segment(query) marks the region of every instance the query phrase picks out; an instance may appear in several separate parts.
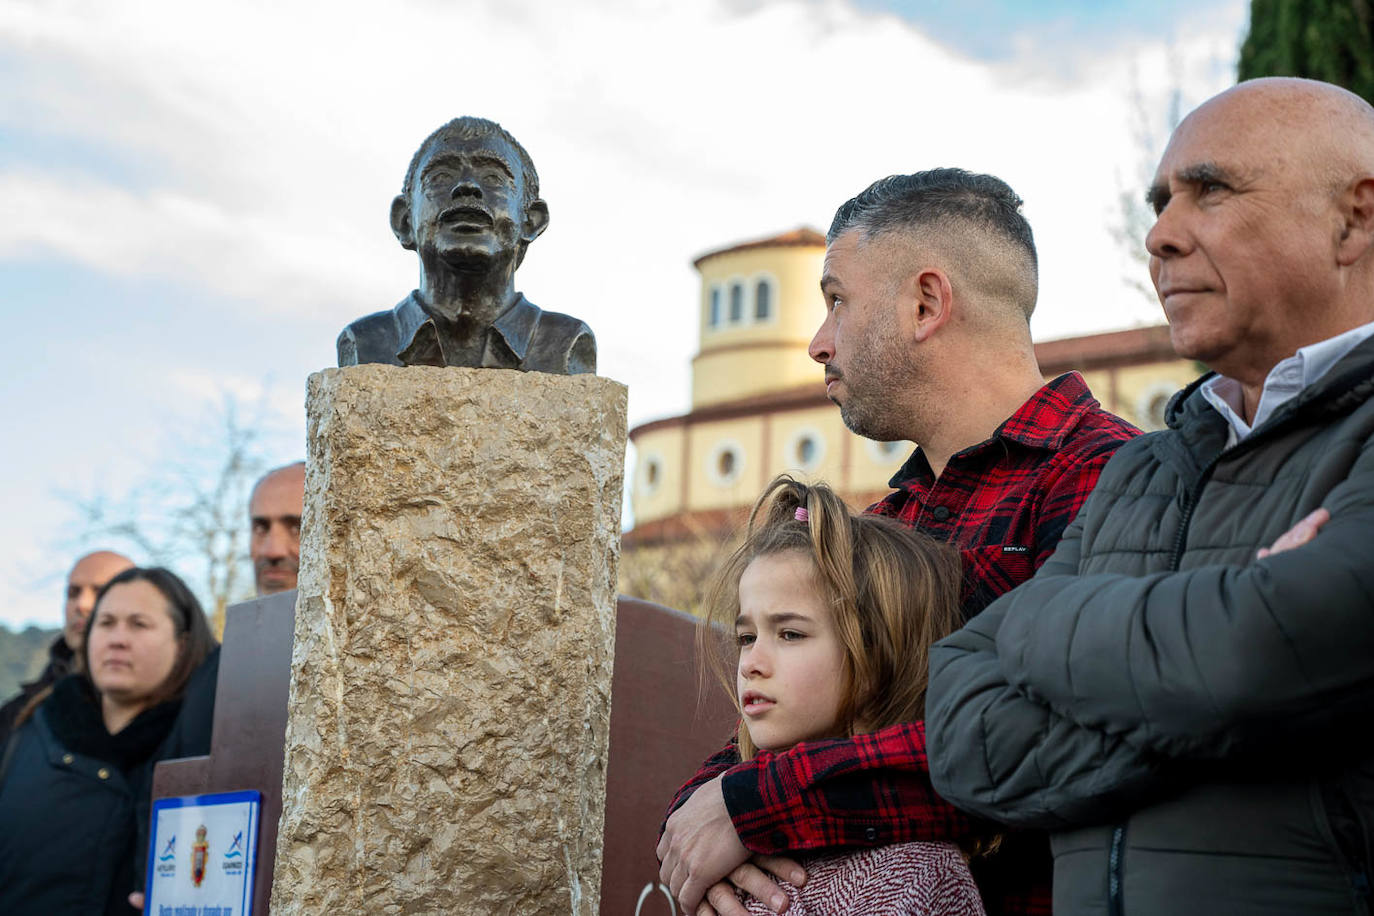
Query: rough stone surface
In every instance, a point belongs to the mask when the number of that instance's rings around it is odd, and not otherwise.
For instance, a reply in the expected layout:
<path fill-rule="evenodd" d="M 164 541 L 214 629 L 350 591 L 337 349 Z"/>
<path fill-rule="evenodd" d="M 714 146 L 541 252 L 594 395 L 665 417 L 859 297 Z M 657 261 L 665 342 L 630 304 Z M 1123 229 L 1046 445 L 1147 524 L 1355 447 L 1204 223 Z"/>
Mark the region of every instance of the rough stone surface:
<path fill-rule="evenodd" d="M 598 909 L 626 416 L 626 389 L 605 378 L 496 370 L 367 365 L 318 372 L 309 379 L 306 497 L 280 833 L 271 906 L 273 914 L 594 914 Z"/>

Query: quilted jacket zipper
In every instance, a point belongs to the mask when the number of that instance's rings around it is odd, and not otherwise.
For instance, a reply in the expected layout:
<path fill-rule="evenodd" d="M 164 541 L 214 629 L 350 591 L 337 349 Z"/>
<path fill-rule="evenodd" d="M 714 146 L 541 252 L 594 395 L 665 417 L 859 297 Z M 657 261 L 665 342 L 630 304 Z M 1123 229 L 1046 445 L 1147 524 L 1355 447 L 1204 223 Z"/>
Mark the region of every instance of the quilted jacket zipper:
<path fill-rule="evenodd" d="M 1122 861 L 1124 854 L 1124 841 L 1126 829 L 1126 824 L 1120 824 L 1113 829 L 1109 858 L 1109 890 L 1108 911 L 1109 916 L 1123 916 L 1122 877 Z"/>

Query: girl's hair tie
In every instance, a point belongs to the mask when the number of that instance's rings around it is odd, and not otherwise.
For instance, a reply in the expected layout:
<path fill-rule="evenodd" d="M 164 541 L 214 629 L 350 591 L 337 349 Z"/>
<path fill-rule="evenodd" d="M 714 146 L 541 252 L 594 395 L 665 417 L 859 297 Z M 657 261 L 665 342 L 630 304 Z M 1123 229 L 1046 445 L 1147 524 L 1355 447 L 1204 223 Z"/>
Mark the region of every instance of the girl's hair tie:
<path fill-rule="evenodd" d="M 809 512 L 804 506 L 798 506 L 795 510 L 794 516 L 796 521 L 805 523 L 809 521 Z"/>

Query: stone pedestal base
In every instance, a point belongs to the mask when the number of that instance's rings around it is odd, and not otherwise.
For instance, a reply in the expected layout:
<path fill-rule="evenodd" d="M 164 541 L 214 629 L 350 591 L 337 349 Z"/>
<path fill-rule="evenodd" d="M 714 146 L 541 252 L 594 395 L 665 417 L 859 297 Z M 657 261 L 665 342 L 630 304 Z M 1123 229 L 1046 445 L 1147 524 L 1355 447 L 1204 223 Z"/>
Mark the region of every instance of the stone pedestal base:
<path fill-rule="evenodd" d="M 271 907 L 273 915 L 334 913 L 595 914 L 600 875 L 626 407 L 625 387 L 604 378 L 504 371 L 366 365 L 318 372 L 309 381 L 307 481 L 281 820 Z"/>

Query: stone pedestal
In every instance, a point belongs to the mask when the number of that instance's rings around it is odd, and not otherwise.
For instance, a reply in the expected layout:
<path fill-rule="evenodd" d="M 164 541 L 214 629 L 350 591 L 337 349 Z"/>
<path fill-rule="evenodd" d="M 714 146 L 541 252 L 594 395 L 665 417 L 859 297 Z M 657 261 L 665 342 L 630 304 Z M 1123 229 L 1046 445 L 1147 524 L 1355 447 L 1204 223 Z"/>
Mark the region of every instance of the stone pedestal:
<path fill-rule="evenodd" d="M 271 907 L 273 914 L 368 913 L 594 914 L 600 878 L 626 404 L 625 387 L 604 378 L 487 370 L 366 365 L 315 373 L 309 381 L 306 495 L 281 818 Z"/>

